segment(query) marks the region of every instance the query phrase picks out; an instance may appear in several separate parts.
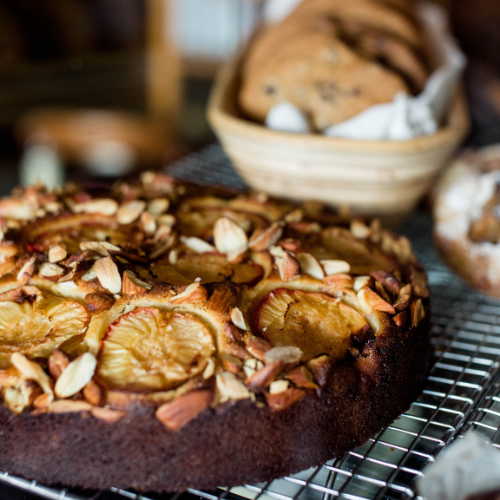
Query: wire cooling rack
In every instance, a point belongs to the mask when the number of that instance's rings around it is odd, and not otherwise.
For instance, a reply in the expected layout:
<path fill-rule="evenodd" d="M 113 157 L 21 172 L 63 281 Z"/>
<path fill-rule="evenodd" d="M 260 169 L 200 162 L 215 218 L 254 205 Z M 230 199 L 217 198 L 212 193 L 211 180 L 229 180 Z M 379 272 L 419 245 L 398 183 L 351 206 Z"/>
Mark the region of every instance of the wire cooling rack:
<path fill-rule="evenodd" d="M 103 492 L 57 489 L 45 487 L 4 473 L 0 477 L 0 481 L 26 494 L 31 493 L 53 500 L 121 500 L 125 497 L 131 500 L 176 500 L 195 495 L 207 500 L 332 500 L 339 498 L 354 500 L 369 499 L 409 499 L 418 497 L 414 489 L 416 479 L 423 475 L 423 470 L 446 445 L 470 428 L 476 429 L 500 448 L 500 301 L 474 292 L 441 263 L 432 244 L 430 216 L 415 213 L 401 231 L 410 238 L 419 258 L 428 272 L 432 297 L 432 338 L 435 354 L 435 362 L 423 392 L 410 408 L 385 429 L 362 446 L 344 456 L 303 472 L 270 482 L 208 492 L 194 490 L 174 495 L 141 494 L 115 489 Z M 218 145 L 213 145 L 172 165 L 167 171 L 174 176 L 199 183 L 223 185 L 235 188 L 245 187 L 243 181 L 237 176 Z M 4 497 L 0 486 L 0 498 Z"/>

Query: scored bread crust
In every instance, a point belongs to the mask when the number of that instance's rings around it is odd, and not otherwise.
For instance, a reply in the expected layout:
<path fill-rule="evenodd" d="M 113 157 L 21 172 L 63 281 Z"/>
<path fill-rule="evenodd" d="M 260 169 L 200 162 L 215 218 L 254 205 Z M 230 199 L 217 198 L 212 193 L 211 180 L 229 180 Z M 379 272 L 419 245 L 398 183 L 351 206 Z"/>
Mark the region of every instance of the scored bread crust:
<path fill-rule="evenodd" d="M 53 193 L 32 187 L 0 202 L 0 226 L 4 234 L 0 249 L 0 392 L 0 470 L 45 483 L 96 489 L 113 487 L 150 491 L 178 491 L 265 481 L 320 464 L 365 442 L 405 410 L 422 389 L 430 363 L 429 300 L 426 278 L 406 239 L 381 229 L 377 221 L 352 220 L 312 202 L 299 207 L 255 194 L 231 195 L 202 190 L 148 172 L 140 185 L 120 185 L 103 198 L 72 187 Z M 314 354 L 299 349 L 292 338 L 299 331 L 315 345 Z M 273 308 L 284 296 L 290 307 L 284 314 Z M 37 337 L 50 321 L 50 343 Z M 28 218 L 18 202 L 28 200 L 33 214 Z M 115 379 L 126 367 L 131 383 Z M 270 328 L 263 326 L 264 303 Z M 295 297 L 310 297 L 303 304 Z"/>

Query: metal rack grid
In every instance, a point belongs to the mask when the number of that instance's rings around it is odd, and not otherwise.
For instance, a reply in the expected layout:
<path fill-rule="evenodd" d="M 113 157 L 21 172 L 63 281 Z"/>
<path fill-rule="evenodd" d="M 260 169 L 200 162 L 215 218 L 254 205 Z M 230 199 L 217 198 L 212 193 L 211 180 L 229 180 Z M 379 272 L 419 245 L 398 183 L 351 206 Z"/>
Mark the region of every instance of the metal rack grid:
<path fill-rule="evenodd" d="M 49 488 L 3 473 L 0 477 L 1 482 L 52 500 L 72 499 L 117 500 L 124 497 L 134 500 L 155 500 L 161 498 L 173 500 L 194 495 L 209 500 L 332 500 L 338 497 L 352 500 L 381 498 L 394 499 L 415 498 L 414 484 L 424 468 L 446 445 L 472 427 L 480 431 L 500 448 L 500 301 L 472 291 L 441 263 L 432 245 L 430 217 L 417 213 L 409 219 L 402 232 L 410 238 L 418 256 L 428 272 L 432 297 L 432 340 L 435 351 L 435 361 L 425 389 L 412 406 L 389 426 L 362 446 L 344 456 L 303 472 L 264 484 L 250 485 L 210 492 L 191 490 L 181 495 L 138 495 L 133 492 L 114 489 L 104 492 L 57 489 Z M 187 180 L 239 188 L 244 186 L 219 147 L 214 145 L 171 166 L 167 173 Z"/>

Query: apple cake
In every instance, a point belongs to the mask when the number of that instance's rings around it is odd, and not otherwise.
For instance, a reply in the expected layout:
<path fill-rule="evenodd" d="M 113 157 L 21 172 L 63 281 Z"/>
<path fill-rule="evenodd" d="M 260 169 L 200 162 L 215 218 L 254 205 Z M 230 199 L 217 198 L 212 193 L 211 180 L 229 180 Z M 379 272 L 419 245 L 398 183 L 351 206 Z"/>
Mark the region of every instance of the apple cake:
<path fill-rule="evenodd" d="M 314 201 L 297 206 L 254 193 L 229 193 L 178 182 L 155 173 L 145 173 L 137 184 L 120 183 L 107 191 L 87 191 L 73 184 L 50 192 L 38 186 L 19 189 L 0 203 L 0 389 L 0 470 L 44 483 L 98 489 L 113 487 L 150 491 L 182 491 L 188 488 L 212 488 L 268 480 L 320 464 L 363 443 L 407 408 L 422 389 L 430 360 L 429 337 L 429 295 L 426 276 L 407 240 L 381 228 L 379 223 L 335 214 Z"/>
<path fill-rule="evenodd" d="M 441 254 L 450 267 L 473 287 L 491 295 L 500 296 L 500 147 L 491 146 L 473 153 L 466 153 L 454 163 L 446 173 L 438 186 L 434 209 L 435 229 L 435 242 Z"/>

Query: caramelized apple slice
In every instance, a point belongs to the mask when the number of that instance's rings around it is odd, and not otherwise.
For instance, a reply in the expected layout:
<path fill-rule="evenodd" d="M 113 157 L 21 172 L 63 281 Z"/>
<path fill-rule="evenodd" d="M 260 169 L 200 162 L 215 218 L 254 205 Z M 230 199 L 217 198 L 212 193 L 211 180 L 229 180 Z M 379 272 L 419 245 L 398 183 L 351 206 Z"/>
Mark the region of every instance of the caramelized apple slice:
<path fill-rule="evenodd" d="M 367 323 L 363 316 L 347 305 L 340 303 L 335 299 L 320 293 L 315 293 L 277 289 L 268 294 L 258 307 L 257 327 L 262 334 L 269 339 L 273 346 L 292 345 L 299 347 L 303 353 L 303 361 L 307 361 L 321 354 L 327 354 L 336 359 L 342 358 L 351 343 L 351 336 L 366 327 Z"/>
<path fill-rule="evenodd" d="M 34 357 L 48 357 L 59 345 L 82 332 L 85 328 L 89 319 L 87 311 L 84 306 L 75 301 L 67 300 L 47 294 L 41 294 L 34 302 L 26 301 L 20 304 L 15 302 L 5 301 L 0 301 L 0 353 L 6 353 L 19 352 Z"/>
<path fill-rule="evenodd" d="M 211 333 L 200 321 L 191 315 L 160 311 L 153 308 L 141 308 L 125 314 L 111 324 L 105 337 L 99 358 L 98 377 L 111 388 L 135 391 L 149 391 L 166 390 L 176 387 L 185 381 L 203 370 L 215 349 Z"/>

